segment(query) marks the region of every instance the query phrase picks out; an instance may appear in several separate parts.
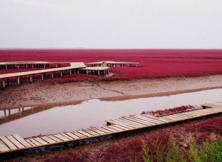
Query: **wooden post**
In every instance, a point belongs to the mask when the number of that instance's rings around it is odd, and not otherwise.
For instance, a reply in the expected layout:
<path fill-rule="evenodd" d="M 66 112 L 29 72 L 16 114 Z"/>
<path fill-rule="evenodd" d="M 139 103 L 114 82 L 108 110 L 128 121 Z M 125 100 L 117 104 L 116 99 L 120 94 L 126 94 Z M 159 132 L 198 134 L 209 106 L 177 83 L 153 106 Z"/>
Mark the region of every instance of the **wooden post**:
<path fill-rule="evenodd" d="M 100 75 L 100 71 L 98 69 L 97 74 Z"/>
<path fill-rule="evenodd" d="M 69 74 L 71 75 L 72 74 L 72 70 L 69 70 Z"/>
<path fill-rule="evenodd" d="M 17 77 L 17 84 L 20 85 L 21 81 L 20 82 L 20 77 Z"/>
<path fill-rule="evenodd" d="M 29 78 L 31 84 L 33 82 L 33 78 L 32 74 Z"/>
<path fill-rule="evenodd" d="M 43 82 L 44 78 L 44 74 L 41 75 L 41 79 Z"/>
<path fill-rule="evenodd" d="M 60 75 L 60 77 L 63 77 L 63 72 L 61 70 Z"/>
<path fill-rule="evenodd" d="M 19 115 L 21 116 L 22 115 L 21 108 L 22 107 L 17 108 L 19 109 Z"/>
<path fill-rule="evenodd" d="M 5 88 L 6 87 L 6 83 L 4 79 L 2 82 L 2 87 Z"/>
<path fill-rule="evenodd" d="M 4 109 L 4 117 L 6 117 L 7 116 L 6 111 L 6 109 Z"/>
<path fill-rule="evenodd" d="M 51 75 L 52 79 L 54 78 L 54 74 L 53 71 Z"/>

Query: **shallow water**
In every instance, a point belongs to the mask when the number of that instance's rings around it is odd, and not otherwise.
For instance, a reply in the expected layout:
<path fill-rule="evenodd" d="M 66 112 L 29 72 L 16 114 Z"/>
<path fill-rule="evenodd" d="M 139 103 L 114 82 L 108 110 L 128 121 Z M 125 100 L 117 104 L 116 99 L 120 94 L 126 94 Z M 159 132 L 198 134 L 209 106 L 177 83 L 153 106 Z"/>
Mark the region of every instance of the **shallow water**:
<path fill-rule="evenodd" d="M 208 90 L 197 92 L 181 94 L 159 97 L 155 97 L 136 99 L 127 100 L 121 101 L 101 101 L 97 99 L 85 101 L 80 104 L 76 105 L 72 105 L 66 106 L 56 107 L 40 112 L 6 123 L 0 125 L 0 135 L 7 135 L 17 133 L 25 137 L 42 134 L 58 133 L 64 131 L 72 131 L 72 130 L 88 128 L 91 126 L 100 126 L 105 124 L 105 120 L 117 118 L 122 116 L 126 116 L 132 114 L 139 114 L 143 111 L 171 108 L 178 106 L 187 105 L 197 105 L 207 103 L 217 102 L 222 101 L 222 89 L 216 89 L 212 90 Z"/>

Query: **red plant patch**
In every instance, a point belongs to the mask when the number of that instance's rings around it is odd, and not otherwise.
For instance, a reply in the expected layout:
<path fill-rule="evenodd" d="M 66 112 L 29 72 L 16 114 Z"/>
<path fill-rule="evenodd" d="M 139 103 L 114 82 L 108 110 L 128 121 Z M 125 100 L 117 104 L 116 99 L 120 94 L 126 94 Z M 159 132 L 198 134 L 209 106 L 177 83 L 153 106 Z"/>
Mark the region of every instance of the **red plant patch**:
<path fill-rule="evenodd" d="M 143 112 L 140 114 L 148 114 L 160 117 L 160 116 L 164 116 L 180 113 L 190 111 L 201 109 L 196 107 L 195 107 L 191 105 L 186 105 L 188 106 L 183 106 L 172 108 L 162 110 L 152 111 Z"/>

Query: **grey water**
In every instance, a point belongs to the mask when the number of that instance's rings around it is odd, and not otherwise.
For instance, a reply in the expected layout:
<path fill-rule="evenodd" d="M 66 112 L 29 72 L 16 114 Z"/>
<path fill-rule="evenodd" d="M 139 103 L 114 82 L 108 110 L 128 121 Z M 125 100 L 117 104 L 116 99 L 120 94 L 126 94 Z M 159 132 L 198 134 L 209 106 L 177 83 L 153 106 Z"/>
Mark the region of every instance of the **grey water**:
<path fill-rule="evenodd" d="M 5 123 L 0 125 L 0 135 L 6 135 L 18 133 L 24 137 L 27 137 L 42 134 L 50 134 L 89 128 L 90 127 L 98 127 L 104 125 L 106 120 L 118 118 L 124 116 L 135 114 L 139 114 L 144 111 L 157 110 L 175 107 L 185 105 L 199 105 L 201 104 L 218 102 L 222 101 L 222 89 L 216 89 L 212 90 L 207 90 L 196 92 L 188 93 L 166 96 L 145 98 L 135 99 L 116 101 L 102 101 L 98 99 L 88 100 L 81 103 L 77 105 L 59 106 L 24 117 Z"/>

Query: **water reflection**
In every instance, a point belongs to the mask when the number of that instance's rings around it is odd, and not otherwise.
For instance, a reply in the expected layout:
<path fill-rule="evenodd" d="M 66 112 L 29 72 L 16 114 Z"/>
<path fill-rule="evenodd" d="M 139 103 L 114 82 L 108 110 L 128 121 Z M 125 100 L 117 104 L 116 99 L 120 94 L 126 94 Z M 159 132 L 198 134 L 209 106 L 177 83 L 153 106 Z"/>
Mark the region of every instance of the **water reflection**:
<path fill-rule="evenodd" d="M 105 120 L 116 118 L 122 116 L 126 116 L 132 114 L 138 114 L 144 111 L 161 109 L 179 106 L 186 105 L 196 105 L 213 102 L 217 102 L 221 101 L 222 93 L 222 89 L 217 89 L 213 90 L 209 90 L 197 92 L 181 94 L 169 96 L 134 99 L 122 101 L 101 101 L 96 99 L 87 101 L 77 105 L 73 105 L 56 107 L 27 116 L 21 118 L 16 120 L 5 123 L 0 125 L 0 135 L 6 135 L 16 133 L 18 133 L 25 137 L 34 135 L 56 133 L 64 131 L 71 131 L 77 129 L 87 128 L 91 126 L 100 126 L 105 124 Z"/>

